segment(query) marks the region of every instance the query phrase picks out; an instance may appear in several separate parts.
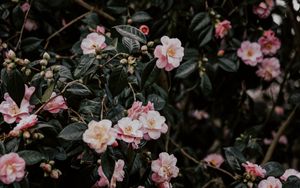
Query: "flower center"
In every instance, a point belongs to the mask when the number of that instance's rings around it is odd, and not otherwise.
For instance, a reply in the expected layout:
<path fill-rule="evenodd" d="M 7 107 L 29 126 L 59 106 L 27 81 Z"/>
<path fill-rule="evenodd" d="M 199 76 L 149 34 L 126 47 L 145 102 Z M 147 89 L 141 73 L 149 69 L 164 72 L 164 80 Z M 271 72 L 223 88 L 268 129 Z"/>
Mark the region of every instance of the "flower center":
<path fill-rule="evenodd" d="M 106 128 L 104 127 L 100 127 L 97 129 L 96 136 L 96 137 L 99 141 L 100 142 L 104 141 L 106 139 L 107 135 L 105 134 L 106 132 Z"/>
<path fill-rule="evenodd" d="M 252 50 L 248 50 L 247 52 L 247 56 L 250 57 L 252 57 L 254 53 L 253 52 Z"/>
<path fill-rule="evenodd" d="M 10 113 L 15 115 L 19 113 L 20 111 L 20 110 L 16 104 L 15 103 L 12 107 L 11 106 Z"/>
<path fill-rule="evenodd" d="M 133 129 L 131 125 L 128 125 L 124 130 L 125 134 L 131 134 Z"/>
<path fill-rule="evenodd" d="M 271 43 L 267 43 L 265 46 L 268 50 L 272 49 L 272 44 Z"/>
<path fill-rule="evenodd" d="M 171 57 L 174 57 L 176 53 L 174 49 L 173 48 L 169 48 L 167 51 L 167 55 Z"/>
<path fill-rule="evenodd" d="M 155 119 L 152 118 L 148 120 L 148 124 L 149 128 L 153 128 L 151 129 L 155 128 L 155 121 L 156 123 Z"/>
<path fill-rule="evenodd" d="M 165 176 L 166 175 L 168 177 L 170 177 L 172 175 L 170 166 L 164 165 L 163 167 L 162 165 L 162 170 Z"/>

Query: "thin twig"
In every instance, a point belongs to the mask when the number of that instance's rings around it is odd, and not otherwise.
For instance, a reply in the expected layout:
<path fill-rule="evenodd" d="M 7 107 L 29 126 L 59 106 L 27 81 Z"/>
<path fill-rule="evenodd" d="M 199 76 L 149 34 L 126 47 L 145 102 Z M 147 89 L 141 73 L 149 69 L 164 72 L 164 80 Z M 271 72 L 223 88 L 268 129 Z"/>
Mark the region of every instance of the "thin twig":
<path fill-rule="evenodd" d="M 79 118 L 81 122 L 86 123 L 83 117 L 77 112 L 71 108 L 68 109 L 73 113 Z"/>
<path fill-rule="evenodd" d="M 65 25 L 57 31 L 51 35 L 46 39 L 46 43 L 44 47 L 45 50 L 48 46 L 51 39 L 67 28 L 76 22 L 83 18 L 91 12 L 87 12 L 77 17 Z"/>
<path fill-rule="evenodd" d="M 288 126 L 291 122 L 299 105 L 295 106 L 293 110 L 288 117 L 283 123 L 276 134 L 271 144 L 268 149 L 266 154 L 262 162 L 262 164 L 263 164 L 269 161 L 271 158 L 274 152 L 277 145 L 279 139 Z"/>
<path fill-rule="evenodd" d="M 102 100 L 101 101 L 101 109 L 100 120 L 104 119 L 103 118 L 104 104 L 106 97 L 106 95 L 104 95 Z"/>
<path fill-rule="evenodd" d="M 81 6 L 91 11 L 93 11 L 97 13 L 101 16 L 113 22 L 117 21 L 116 20 L 115 18 L 102 10 L 96 8 L 81 0 L 75 0 L 76 3 Z"/>
<path fill-rule="evenodd" d="M 136 101 L 136 94 L 131 83 L 129 81 L 128 84 L 133 94 L 134 101 Z"/>

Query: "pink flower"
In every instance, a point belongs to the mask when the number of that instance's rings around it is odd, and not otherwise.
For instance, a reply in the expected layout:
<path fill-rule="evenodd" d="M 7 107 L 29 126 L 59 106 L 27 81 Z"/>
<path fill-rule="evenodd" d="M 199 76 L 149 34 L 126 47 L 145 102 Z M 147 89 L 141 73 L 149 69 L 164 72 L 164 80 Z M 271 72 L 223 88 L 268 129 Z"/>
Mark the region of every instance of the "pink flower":
<path fill-rule="evenodd" d="M 10 154 L 6 154 L 0 157 L 0 180 L 5 184 L 10 184 L 16 181 L 18 182 L 22 180 L 25 174 L 25 162 L 23 158 L 19 157 L 20 156 L 16 153 L 8 153 Z"/>
<path fill-rule="evenodd" d="M 262 37 L 259 38 L 258 43 L 260 44 L 261 48 L 262 51 L 264 55 L 273 55 L 277 52 L 281 45 L 281 43 L 279 39 L 277 38 L 272 30 L 267 30 L 269 31 L 265 31 Z"/>
<path fill-rule="evenodd" d="M 278 143 L 285 145 L 289 144 L 288 143 L 288 140 L 286 136 L 285 135 L 281 135 L 283 136 L 279 136 L 281 137 L 279 138 Z M 263 141 L 265 145 L 270 145 L 272 143 L 273 139 L 269 139 L 265 138 Z M 272 133 L 272 137 L 275 138 L 276 134 L 273 130 Z"/>
<path fill-rule="evenodd" d="M 159 159 L 152 161 L 151 168 L 153 172 L 151 179 L 161 187 L 167 187 L 163 185 L 165 184 L 169 184 L 171 178 L 174 178 L 178 176 L 179 170 L 177 166 L 176 167 L 177 160 L 172 153 L 172 156 L 165 152 L 163 152 L 159 154 Z"/>
<path fill-rule="evenodd" d="M 250 175 L 254 177 L 259 177 L 264 178 L 266 173 L 266 170 L 264 169 L 260 166 L 247 161 L 247 162 L 242 164 L 242 165 L 245 169 L 246 172 Z"/>
<path fill-rule="evenodd" d="M 242 42 L 241 46 L 238 50 L 237 52 L 238 56 L 242 59 L 245 64 L 252 66 L 256 66 L 257 64 L 257 63 L 261 62 L 261 61 L 263 57 L 261 50 L 261 48 L 259 44 L 254 42 L 255 43 L 252 43 L 248 41 L 243 41 L 245 42 Z"/>
<path fill-rule="evenodd" d="M 16 132 L 27 129 L 31 127 L 32 127 L 37 124 L 38 120 L 37 115 L 32 115 L 25 117 L 20 120 L 16 127 L 13 127 L 15 128 L 11 131 L 18 131 Z"/>
<path fill-rule="evenodd" d="M 43 109 L 49 111 L 51 113 L 58 113 L 62 110 L 64 109 L 68 109 L 68 108 L 65 101 L 64 97 L 60 96 L 57 96 L 57 95 L 54 91 L 51 96 L 52 99 L 45 105 Z"/>
<path fill-rule="evenodd" d="M 265 0 L 265 2 L 262 2 L 256 6 L 253 6 L 253 13 L 257 15 L 259 16 L 257 17 L 264 19 L 268 17 L 269 17 L 270 14 L 274 6 L 274 1 L 272 0 Z"/>
<path fill-rule="evenodd" d="M 149 101 L 146 106 L 143 106 L 142 102 L 136 101 L 132 104 L 132 107 L 127 111 L 128 113 L 128 117 L 132 118 L 133 119 L 138 119 L 139 117 L 142 113 L 146 113 L 151 110 L 154 110 L 154 104 Z"/>
<path fill-rule="evenodd" d="M 148 35 L 150 30 L 148 26 L 146 25 L 141 25 L 139 28 L 140 31 L 146 35 Z"/>
<path fill-rule="evenodd" d="M 20 107 L 17 105 L 9 95 L 8 93 L 5 93 L 4 96 L 5 101 L 2 101 L 0 105 L 0 111 L 2 114 L 5 122 L 11 124 L 15 122 L 19 122 L 21 118 L 27 117 L 34 107 L 35 106 L 30 105 L 29 101 L 31 96 L 35 90 L 35 88 L 33 87 L 28 88 L 27 84 L 26 86 L 25 84 L 25 93 L 20 105 Z"/>
<path fill-rule="evenodd" d="M 93 120 L 88 124 L 88 129 L 84 132 L 83 137 L 83 141 L 86 143 L 93 149 L 98 153 L 102 153 L 106 150 L 108 145 L 113 145 L 115 141 L 117 135 L 115 131 L 112 127 L 112 122 L 109 120 L 104 119 L 98 122 L 97 122 Z"/>
<path fill-rule="evenodd" d="M 192 112 L 192 116 L 199 120 L 206 119 L 210 118 L 209 117 L 209 115 L 206 111 L 200 110 L 194 110 L 196 111 Z"/>
<path fill-rule="evenodd" d="M 232 28 L 231 23 L 231 22 L 227 20 L 223 20 L 225 21 L 219 22 L 215 25 L 215 37 L 218 38 L 222 38 L 220 39 L 224 38 L 224 36 L 228 34 L 229 30 Z"/>
<path fill-rule="evenodd" d="M 123 169 L 125 164 L 123 160 L 119 159 L 115 164 L 115 166 L 114 171 L 112 176 L 111 181 L 108 180 L 103 171 L 102 166 L 99 166 L 98 171 L 99 177 L 100 175 L 100 179 L 97 183 L 98 186 L 100 187 L 104 187 L 108 186 L 110 188 L 116 188 L 116 182 L 122 182 L 125 176 L 125 173 Z"/>
<path fill-rule="evenodd" d="M 284 181 L 285 181 L 291 176 L 298 176 L 296 177 L 300 178 L 300 174 L 297 170 L 293 169 L 288 169 L 286 170 L 285 170 L 284 174 L 279 178 Z"/>
<path fill-rule="evenodd" d="M 210 154 L 205 157 L 204 160 L 206 162 L 214 166 L 219 168 L 224 161 L 224 157 L 223 159 L 222 155 L 218 154 L 213 153 L 215 154 Z"/>
<path fill-rule="evenodd" d="M 155 111 L 150 111 L 147 113 L 143 113 L 139 118 L 139 120 L 143 127 L 144 137 L 147 140 L 154 139 L 158 139 L 161 135 L 161 133 L 166 133 L 168 129 L 168 127 L 165 123 L 165 117 L 161 116 L 159 112 Z"/>
<path fill-rule="evenodd" d="M 101 26 L 97 26 L 96 28 L 96 32 L 100 34 L 105 34 L 105 27 Z"/>
<path fill-rule="evenodd" d="M 105 36 L 104 36 L 101 34 L 99 34 L 94 32 L 89 34 L 88 34 L 86 38 L 83 39 L 81 45 L 81 49 L 83 50 L 83 54 L 91 54 L 91 53 L 95 54 L 99 51 L 103 49 L 107 46 L 105 42 Z"/>
<path fill-rule="evenodd" d="M 179 39 L 175 38 L 170 39 L 168 36 L 163 36 L 161 39 L 162 45 L 157 45 L 154 51 L 154 56 L 158 59 L 156 63 L 157 67 L 161 69 L 163 68 L 167 71 L 170 71 L 175 68 L 179 66 L 180 62 L 181 62 L 184 55 L 184 49 L 185 48 L 181 47 L 181 42 Z"/>
<path fill-rule="evenodd" d="M 125 142 L 130 143 L 132 144 L 135 149 L 136 147 L 137 149 L 138 145 L 143 137 L 142 126 L 138 120 L 132 120 L 131 118 L 127 117 L 125 117 L 118 121 L 117 125 L 114 128 L 117 130 L 118 136 L 117 138 L 124 141 Z"/>
<path fill-rule="evenodd" d="M 260 181 L 259 185 L 258 183 L 258 188 L 282 188 L 282 184 L 279 179 L 275 178 L 272 176 L 268 177 L 267 179 Z"/>
<path fill-rule="evenodd" d="M 261 77 L 262 78 L 267 81 L 269 81 L 279 76 L 281 72 L 280 71 L 280 64 L 278 60 L 279 59 L 272 57 L 274 58 L 267 58 L 263 59 L 262 63 L 259 65 L 259 69 L 256 72 L 257 76 Z"/>
<path fill-rule="evenodd" d="M 30 5 L 28 2 L 24 2 L 26 3 L 23 3 L 20 7 L 23 12 L 26 12 L 28 9 L 29 11 Z"/>
<path fill-rule="evenodd" d="M 36 21 L 29 18 L 27 18 L 25 22 L 24 29 L 25 27 L 25 30 L 29 31 L 29 32 L 33 30 L 37 30 L 38 28 L 37 22 Z"/>

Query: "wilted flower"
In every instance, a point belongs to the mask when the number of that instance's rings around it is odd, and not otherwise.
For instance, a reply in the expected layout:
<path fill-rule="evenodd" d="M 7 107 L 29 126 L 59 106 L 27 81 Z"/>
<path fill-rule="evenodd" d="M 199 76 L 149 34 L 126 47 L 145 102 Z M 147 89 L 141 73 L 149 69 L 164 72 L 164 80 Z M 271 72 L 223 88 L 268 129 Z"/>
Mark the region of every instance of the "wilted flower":
<path fill-rule="evenodd" d="M 17 182 L 21 181 L 23 178 L 25 174 L 25 163 L 24 159 L 20 157 L 17 153 L 8 153 L 10 154 L 6 154 L 0 157 L 0 180 L 5 184 L 10 184 L 16 181 Z"/>
<path fill-rule="evenodd" d="M 102 153 L 107 150 L 107 146 L 114 144 L 117 135 L 115 131 L 112 127 L 112 122 L 109 120 L 104 119 L 98 122 L 97 122 L 93 120 L 88 124 L 88 129 L 84 132 L 83 137 L 83 141 L 86 143 L 98 153 Z"/>
<path fill-rule="evenodd" d="M 257 15 L 259 16 L 257 17 L 264 19 L 268 17 L 269 17 L 270 14 L 274 6 L 274 1 L 272 0 L 265 0 L 265 2 L 262 2 L 257 5 L 258 6 L 253 6 L 253 13 Z"/>
<path fill-rule="evenodd" d="M 224 157 L 223 159 L 222 155 L 214 153 L 215 154 L 210 154 L 205 157 L 204 160 L 206 162 L 216 167 L 220 167 L 223 162 L 224 162 Z"/>
<path fill-rule="evenodd" d="M 176 167 L 177 160 L 172 153 L 172 156 L 165 152 L 163 152 L 159 154 L 159 159 L 153 161 L 152 160 L 151 169 L 153 172 L 152 176 L 151 177 L 154 182 L 160 186 L 167 187 L 163 185 L 165 184 L 169 184 L 171 178 L 174 178 L 178 176 L 179 170 L 177 166 Z"/>
<path fill-rule="evenodd" d="M 124 164 L 125 164 L 123 160 L 119 159 L 115 164 L 115 166 L 114 171 L 112 176 L 111 181 L 108 180 L 103 171 L 102 166 L 99 166 L 98 171 L 98 175 L 100 176 L 100 180 L 97 183 L 98 186 L 100 187 L 104 187 L 108 186 L 110 188 L 116 188 L 116 182 L 122 182 L 124 178 L 125 174 L 124 170 Z"/>
<path fill-rule="evenodd" d="M 216 38 L 224 38 L 224 36 L 228 34 L 229 30 L 233 27 L 231 27 L 231 22 L 227 20 L 223 20 L 225 21 L 219 22 L 215 25 L 215 34 Z"/>
<path fill-rule="evenodd" d="M 245 169 L 246 173 L 254 177 L 259 177 L 264 178 L 266 173 L 266 170 L 264 169 L 260 166 L 247 161 L 247 162 L 242 164 L 242 165 Z"/>
<path fill-rule="evenodd" d="M 59 113 L 61 110 L 68 109 L 67 105 L 66 104 L 65 100 L 63 96 L 57 96 L 57 95 L 54 91 L 51 95 L 50 99 L 51 99 L 44 107 L 43 109 L 49 111 L 51 113 Z"/>
<path fill-rule="evenodd" d="M 157 45 L 154 51 L 154 56 L 159 59 L 156 62 L 157 67 L 162 69 L 163 67 L 166 71 L 170 71 L 175 68 L 179 66 L 180 62 L 181 62 L 184 55 L 184 49 L 181 45 L 181 41 L 179 39 L 175 38 L 170 39 L 168 36 L 163 36 L 161 39 L 162 45 Z"/>
<path fill-rule="evenodd" d="M 267 179 L 263 180 L 262 179 L 258 185 L 258 188 L 282 188 L 282 184 L 279 179 L 275 178 L 272 176 L 268 177 Z"/>
<path fill-rule="evenodd" d="M 147 140 L 154 139 L 158 139 L 161 135 L 161 133 L 166 133 L 168 129 L 168 127 L 165 123 L 165 117 L 161 116 L 159 112 L 155 111 L 150 111 L 146 113 L 143 113 L 139 118 L 139 120 L 143 127 L 144 137 Z"/>
<path fill-rule="evenodd" d="M 286 170 L 285 170 L 284 174 L 279 178 L 284 181 L 285 181 L 291 176 L 295 176 L 299 178 L 300 178 L 300 174 L 297 170 L 293 169 L 288 169 Z"/>
<path fill-rule="evenodd" d="M 81 49 L 83 50 L 83 54 L 91 54 L 91 53 L 95 54 L 100 50 L 104 49 L 107 46 L 105 42 L 105 36 L 101 35 L 103 34 L 99 34 L 95 32 L 87 35 L 87 37 L 83 39 L 81 45 Z"/>
<path fill-rule="evenodd" d="M 245 64 L 252 66 L 256 66 L 257 64 L 258 63 L 262 61 L 263 56 L 261 50 L 261 48 L 259 44 L 254 42 L 255 43 L 252 43 L 248 41 L 243 41 L 245 42 L 242 42 L 241 46 L 238 50 L 237 52 L 238 56 L 242 59 Z"/>
<path fill-rule="evenodd" d="M 280 71 L 280 64 L 278 60 L 279 59 L 272 57 L 274 58 L 267 58 L 263 59 L 262 63 L 259 65 L 259 69 L 256 72 L 257 75 L 267 81 L 269 81 L 279 76 L 281 72 Z"/>
<path fill-rule="evenodd" d="M 259 38 L 258 43 L 259 43 L 261 47 L 261 51 L 262 51 L 264 55 L 273 55 L 277 52 L 281 45 L 281 44 L 280 40 L 276 37 L 274 32 L 271 30 L 267 30 L 269 31 L 265 31 L 262 37 Z"/>

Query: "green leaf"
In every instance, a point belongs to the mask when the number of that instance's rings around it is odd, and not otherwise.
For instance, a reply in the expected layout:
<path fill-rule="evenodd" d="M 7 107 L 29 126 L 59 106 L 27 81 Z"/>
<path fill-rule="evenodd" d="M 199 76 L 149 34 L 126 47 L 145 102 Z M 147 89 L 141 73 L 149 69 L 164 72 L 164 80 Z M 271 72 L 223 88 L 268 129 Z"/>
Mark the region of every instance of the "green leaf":
<path fill-rule="evenodd" d="M 95 56 L 93 54 L 89 54 L 87 55 L 83 55 L 80 60 L 80 62 L 77 66 L 74 72 L 74 76 L 77 78 L 83 76 L 85 76 L 85 74 L 96 60 Z"/>
<path fill-rule="evenodd" d="M 45 102 L 49 100 L 53 92 L 55 85 L 54 81 L 53 83 L 50 84 L 50 85 L 46 90 L 43 95 L 41 99 L 42 102 Z"/>
<path fill-rule="evenodd" d="M 12 12 L 12 22 L 17 29 L 20 30 L 22 27 L 22 25 L 24 21 L 24 13 L 20 7 L 19 5 L 15 7 Z"/>
<path fill-rule="evenodd" d="M 140 43 L 136 40 L 126 37 L 123 37 L 122 40 L 123 45 L 128 49 L 130 53 L 134 53 L 139 51 L 140 49 Z"/>
<path fill-rule="evenodd" d="M 108 87 L 112 95 L 115 96 L 119 94 L 127 85 L 127 79 L 128 75 L 126 69 L 124 67 L 120 66 L 114 69 L 113 69 L 108 81 Z"/>
<path fill-rule="evenodd" d="M 178 78 L 183 79 L 187 77 L 195 71 L 197 67 L 198 66 L 197 61 L 193 60 L 195 59 L 191 59 L 187 61 L 186 62 L 181 64 L 177 70 L 175 76 L 175 78 Z"/>
<path fill-rule="evenodd" d="M 204 73 L 201 77 L 201 81 L 200 86 L 203 94 L 205 95 L 209 95 L 211 93 L 212 89 L 212 85 L 210 80 L 206 73 Z"/>
<path fill-rule="evenodd" d="M 283 185 L 283 188 L 300 188 L 300 179 L 296 176 L 289 176 L 287 180 Z"/>
<path fill-rule="evenodd" d="M 59 66 L 59 71 L 58 73 L 61 78 L 66 78 L 72 80 L 73 80 L 73 77 L 70 69 L 65 66 L 61 65 L 56 65 L 54 66 Z"/>
<path fill-rule="evenodd" d="M 9 95 L 15 102 L 19 107 L 20 105 L 25 93 L 25 84 L 22 76 L 20 72 L 16 69 L 15 69 L 8 72 L 6 72 L 7 76 L 7 79 L 6 88 Z"/>
<path fill-rule="evenodd" d="M 196 25 L 193 30 L 194 31 L 199 31 L 201 30 L 209 24 L 211 23 L 211 21 L 208 13 L 204 13 L 204 14 L 199 13 L 199 16 L 197 17 L 195 16 L 191 24 L 194 24 L 192 25 L 196 24 Z M 201 20 L 199 19 L 202 18 Z M 194 20 L 194 23 L 193 21 Z"/>
<path fill-rule="evenodd" d="M 262 165 L 262 168 L 266 170 L 266 176 L 271 176 L 278 177 L 282 176 L 285 170 L 284 169 L 281 164 L 277 163 L 279 162 L 274 162 L 270 161 L 272 162 L 267 162 L 266 164 Z"/>
<path fill-rule="evenodd" d="M 193 17 L 193 18 L 190 25 L 190 29 L 191 29 L 193 30 L 196 26 L 202 22 L 204 18 L 208 16 L 209 15 L 205 12 L 201 12 L 197 14 Z"/>
<path fill-rule="evenodd" d="M 14 138 L 12 139 L 7 142 L 6 142 L 5 146 L 7 154 L 9 152 L 16 152 L 18 150 L 20 142 L 20 138 Z"/>
<path fill-rule="evenodd" d="M 76 140 L 80 140 L 82 139 L 82 135 L 85 131 L 87 128 L 86 124 L 77 122 L 70 124 L 65 127 L 59 134 L 58 137 L 63 139 L 65 140 L 69 140 L 71 141 Z"/>
<path fill-rule="evenodd" d="M 298 89 L 294 91 L 290 94 L 289 100 L 288 98 L 289 103 L 296 105 L 296 104 L 300 104 L 300 90 Z"/>
<path fill-rule="evenodd" d="M 92 93 L 88 87 L 80 83 L 75 83 L 71 85 L 67 90 L 69 92 L 74 95 L 83 96 L 87 96 L 91 94 Z"/>
<path fill-rule="evenodd" d="M 147 87 L 154 83 L 157 79 L 159 75 L 161 70 L 155 66 L 156 62 L 156 60 L 155 59 L 151 59 L 146 65 L 142 72 L 141 81 L 141 87 Z"/>
<path fill-rule="evenodd" d="M 23 38 L 21 45 L 22 50 L 27 53 L 30 52 L 31 52 L 39 48 L 40 46 L 41 48 L 41 44 L 43 40 L 44 39 L 40 39 L 36 37 L 29 37 L 24 39 Z"/>
<path fill-rule="evenodd" d="M 3 142 L 1 140 L 0 145 L 0 155 L 4 155 L 6 152 L 6 150 Z"/>
<path fill-rule="evenodd" d="M 42 159 L 43 161 L 44 157 L 43 154 L 37 151 L 31 150 L 24 150 L 17 153 L 25 160 L 27 166 L 28 165 L 33 165 L 39 163 Z"/>
<path fill-rule="evenodd" d="M 214 30 L 212 26 L 211 26 L 209 30 L 205 33 L 204 38 L 201 39 L 201 43 L 200 43 L 199 47 L 202 47 L 212 40 L 213 36 L 213 30 Z"/>
<path fill-rule="evenodd" d="M 224 148 L 226 161 L 227 161 L 230 167 L 234 170 L 240 170 L 242 169 L 240 164 L 246 162 L 246 160 L 242 153 L 237 149 L 233 147 L 226 147 L 228 148 Z"/>
<path fill-rule="evenodd" d="M 147 12 L 143 11 L 139 11 L 135 13 L 131 16 L 132 21 L 136 23 L 144 23 L 152 20 L 152 18 Z"/>
<path fill-rule="evenodd" d="M 144 44 L 147 43 L 147 39 L 145 35 L 138 29 L 135 27 L 127 25 L 119 25 L 112 28 L 115 28 L 118 33 L 125 37 L 127 37 L 138 41 Z"/>
<path fill-rule="evenodd" d="M 166 101 L 161 97 L 155 94 L 150 94 L 147 99 L 149 100 L 147 101 L 151 101 L 154 105 L 155 110 L 162 110 L 166 104 Z"/>
<path fill-rule="evenodd" d="M 231 60 L 226 58 L 219 58 L 220 63 L 217 65 L 225 71 L 230 72 L 237 72 L 238 68 L 239 68 L 238 65 Z"/>
<path fill-rule="evenodd" d="M 114 171 L 115 166 L 115 162 L 112 152 L 111 153 L 110 149 L 108 149 L 102 154 L 101 159 L 101 164 L 103 171 L 105 175 L 108 179 L 111 179 L 112 176 Z"/>

